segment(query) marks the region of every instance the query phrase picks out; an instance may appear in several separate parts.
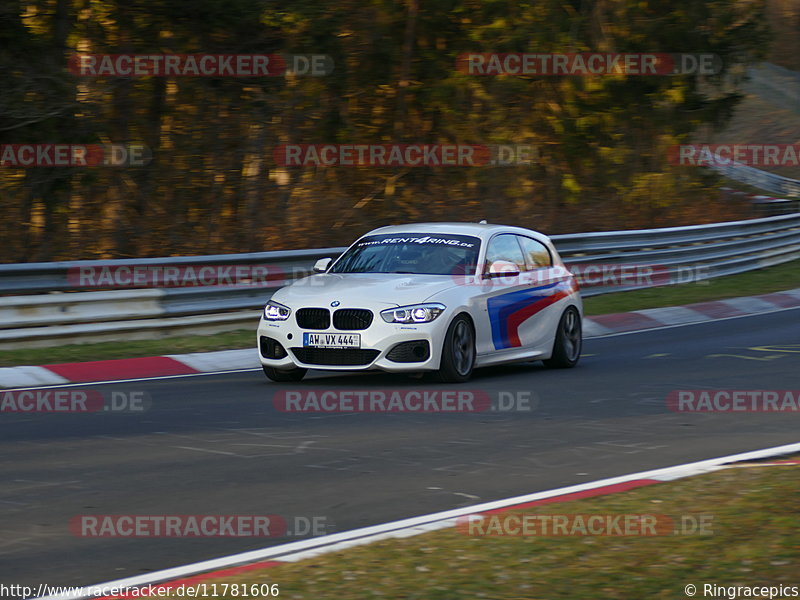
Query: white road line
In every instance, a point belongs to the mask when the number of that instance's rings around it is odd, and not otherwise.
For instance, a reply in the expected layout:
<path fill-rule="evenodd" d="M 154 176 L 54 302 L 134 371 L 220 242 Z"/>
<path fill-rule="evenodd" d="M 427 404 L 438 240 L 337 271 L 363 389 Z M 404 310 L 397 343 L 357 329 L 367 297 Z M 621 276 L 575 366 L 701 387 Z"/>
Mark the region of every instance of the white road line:
<path fill-rule="evenodd" d="M 784 454 L 800 452 L 800 442 L 781 446 L 746 452 L 631 474 L 469 506 L 329 535 L 241 553 L 94 585 L 86 587 L 118 588 L 147 585 L 182 578 L 200 573 L 268 559 L 290 562 L 295 562 L 301 559 L 393 537 L 407 537 L 455 525 L 457 518 L 534 501 L 603 487 L 640 479 L 652 479 L 666 481 L 717 470 L 725 463 L 767 458 Z M 47 596 L 42 600 L 61 600 L 89 597 L 77 595 L 64 594 Z"/>
<path fill-rule="evenodd" d="M 199 448 L 194 447 L 178 446 L 174 446 L 174 448 L 195 451 L 204 453 L 208 453 L 224 455 L 231 456 L 239 456 L 236 454 L 231 452 L 215 450 Z"/>
<path fill-rule="evenodd" d="M 56 387 L 60 388 L 92 386 L 114 384 L 135 382 L 174 379 L 224 374 L 260 371 L 262 371 L 261 367 L 235 370 L 172 375 L 143 377 L 130 379 L 108 380 L 102 381 L 80 382 L 53 385 L 5 389 L 0 387 L 0 394 L 7 392 L 44 389 Z"/>

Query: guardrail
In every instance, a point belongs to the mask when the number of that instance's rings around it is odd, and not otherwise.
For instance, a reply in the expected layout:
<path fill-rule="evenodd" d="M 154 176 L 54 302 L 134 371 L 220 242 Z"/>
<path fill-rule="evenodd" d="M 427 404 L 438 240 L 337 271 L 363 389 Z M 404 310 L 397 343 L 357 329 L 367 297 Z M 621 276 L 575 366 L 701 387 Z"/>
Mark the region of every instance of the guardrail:
<path fill-rule="evenodd" d="M 748 80 L 744 82 L 744 88 L 748 93 L 759 96 L 770 104 L 789 111 L 798 112 L 800 108 L 800 73 L 766 62 L 747 68 Z M 759 188 L 783 198 L 764 198 L 761 203 L 774 205 L 788 202 L 790 198 L 800 199 L 800 181 L 737 163 L 726 165 L 716 165 L 709 167 L 735 181 Z"/>
<path fill-rule="evenodd" d="M 753 217 L 764 217 L 797 213 L 800 212 L 800 197 L 796 198 L 780 198 L 762 195 L 756 195 L 727 187 L 722 187 L 720 190 L 724 200 L 729 202 L 748 203 L 753 210 Z"/>
<path fill-rule="evenodd" d="M 788 198 L 800 198 L 800 180 L 788 178 L 739 163 L 731 162 L 731 164 L 723 165 L 710 165 L 711 169 L 733 180 Z"/>
<path fill-rule="evenodd" d="M 15 294 L 0 298 L 0 348 L 48 346 L 56 342 L 75 342 L 150 338 L 186 332 L 207 333 L 255 327 L 260 310 L 274 291 L 294 278 L 308 274 L 316 259 L 340 254 L 345 247 L 223 255 L 126 260 L 86 261 L 0 265 L 0 294 Z M 659 276 L 657 282 L 633 285 L 603 283 L 582 288 L 584 296 L 662 285 L 699 281 L 756 269 L 800 258 L 800 213 L 766 218 L 706 225 L 639 230 L 556 235 L 551 238 L 567 264 L 580 265 L 585 272 L 602 265 L 656 266 Z M 81 287 L 73 275 L 82 268 L 117 268 L 121 265 L 146 268 L 268 265 L 270 275 L 256 285 L 182 287 L 150 289 L 119 289 L 100 291 L 76 291 L 96 288 Z"/>
<path fill-rule="evenodd" d="M 93 268 L 112 267 L 124 264 L 131 267 L 143 266 L 148 268 L 163 267 L 183 267 L 213 265 L 274 265 L 290 272 L 294 270 L 309 269 L 309 265 L 319 258 L 330 256 L 329 252 L 338 249 L 310 249 L 304 250 L 180 257 L 146 258 L 118 260 L 103 260 L 69 261 L 38 263 L 0 264 L 0 295 L 50 292 L 62 290 L 91 289 L 76 284 L 70 280 L 70 274 L 75 272 L 77 278 L 81 268 Z"/>

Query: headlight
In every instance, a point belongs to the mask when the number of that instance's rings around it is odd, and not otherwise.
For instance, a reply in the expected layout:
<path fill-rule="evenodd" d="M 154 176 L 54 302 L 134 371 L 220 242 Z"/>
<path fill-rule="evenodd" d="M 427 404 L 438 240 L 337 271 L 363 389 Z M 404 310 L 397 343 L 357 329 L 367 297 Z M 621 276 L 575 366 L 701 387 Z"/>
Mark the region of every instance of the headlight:
<path fill-rule="evenodd" d="M 264 319 L 271 321 L 285 321 L 291 315 L 291 309 L 277 302 L 270 300 L 266 305 L 264 311 Z"/>
<path fill-rule="evenodd" d="M 436 303 L 422 304 L 405 306 L 381 311 L 381 317 L 388 323 L 421 323 L 433 321 L 445 310 L 446 306 Z"/>

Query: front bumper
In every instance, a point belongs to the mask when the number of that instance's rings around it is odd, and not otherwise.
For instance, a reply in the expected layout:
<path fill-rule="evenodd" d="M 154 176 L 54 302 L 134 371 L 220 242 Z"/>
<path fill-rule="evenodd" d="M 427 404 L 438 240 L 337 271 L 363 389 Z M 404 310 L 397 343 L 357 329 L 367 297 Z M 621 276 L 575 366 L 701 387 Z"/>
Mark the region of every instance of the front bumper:
<path fill-rule="evenodd" d="M 297 312 L 293 306 L 292 313 L 286 321 L 267 321 L 262 316 L 258 328 L 258 344 L 260 361 L 263 365 L 282 370 L 298 367 L 312 369 L 340 371 L 382 370 L 389 372 L 409 372 L 438 370 L 441 356 L 441 349 L 449 321 L 448 310 L 429 323 L 409 324 L 386 323 L 378 313 L 390 307 L 384 304 L 379 307 L 343 306 L 339 308 L 367 308 L 375 314 L 369 328 L 358 330 L 340 330 L 331 325 L 326 329 L 304 329 L 297 325 L 296 317 Z M 360 334 L 361 345 L 359 350 L 343 349 L 330 349 L 326 350 L 303 348 L 303 335 L 307 333 L 346 333 Z M 428 348 L 427 354 L 417 350 L 414 346 L 395 349 L 398 345 L 414 341 L 425 342 Z M 274 341 L 281 345 L 283 352 L 274 352 Z M 281 358 L 271 358 L 277 354 L 283 354 Z"/>

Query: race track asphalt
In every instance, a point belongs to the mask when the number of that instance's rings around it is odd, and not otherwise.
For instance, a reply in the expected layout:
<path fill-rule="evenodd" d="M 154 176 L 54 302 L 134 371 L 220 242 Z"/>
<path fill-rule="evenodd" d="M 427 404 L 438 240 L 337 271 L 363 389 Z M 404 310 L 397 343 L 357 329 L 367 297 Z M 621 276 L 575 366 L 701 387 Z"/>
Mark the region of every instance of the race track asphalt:
<path fill-rule="evenodd" d="M 74 536 L 67 527 L 71 518 L 86 514 L 320 516 L 337 531 L 633 472 L 799 441 L 800 413 L 682 413 L 669 410 L 665 400 L 670 391 L 691 389 L 800 390 L 800 308 L 761 315 L 587 340 L 581 365 L 571 370 L 547 370 L 537 363 L 481 370 L 459 389 L 501 394 L 530 393 L 532 411 L 453 414 L 372 413 L 302 414 L 277 412 L 272 403 L 274 393 L 289 389 L 454 389 L 405 376 L 379 374 L 327 376 L 318 372 L 292 387 L 269 382 L 257 371 L 81 386 L 102 391 L 147 391 L 153 403 L 145 413 L 42 414 L 0 413 L 0 584 L 88 585 L 288 541 L 284 538 L 95 538 Z"/>

